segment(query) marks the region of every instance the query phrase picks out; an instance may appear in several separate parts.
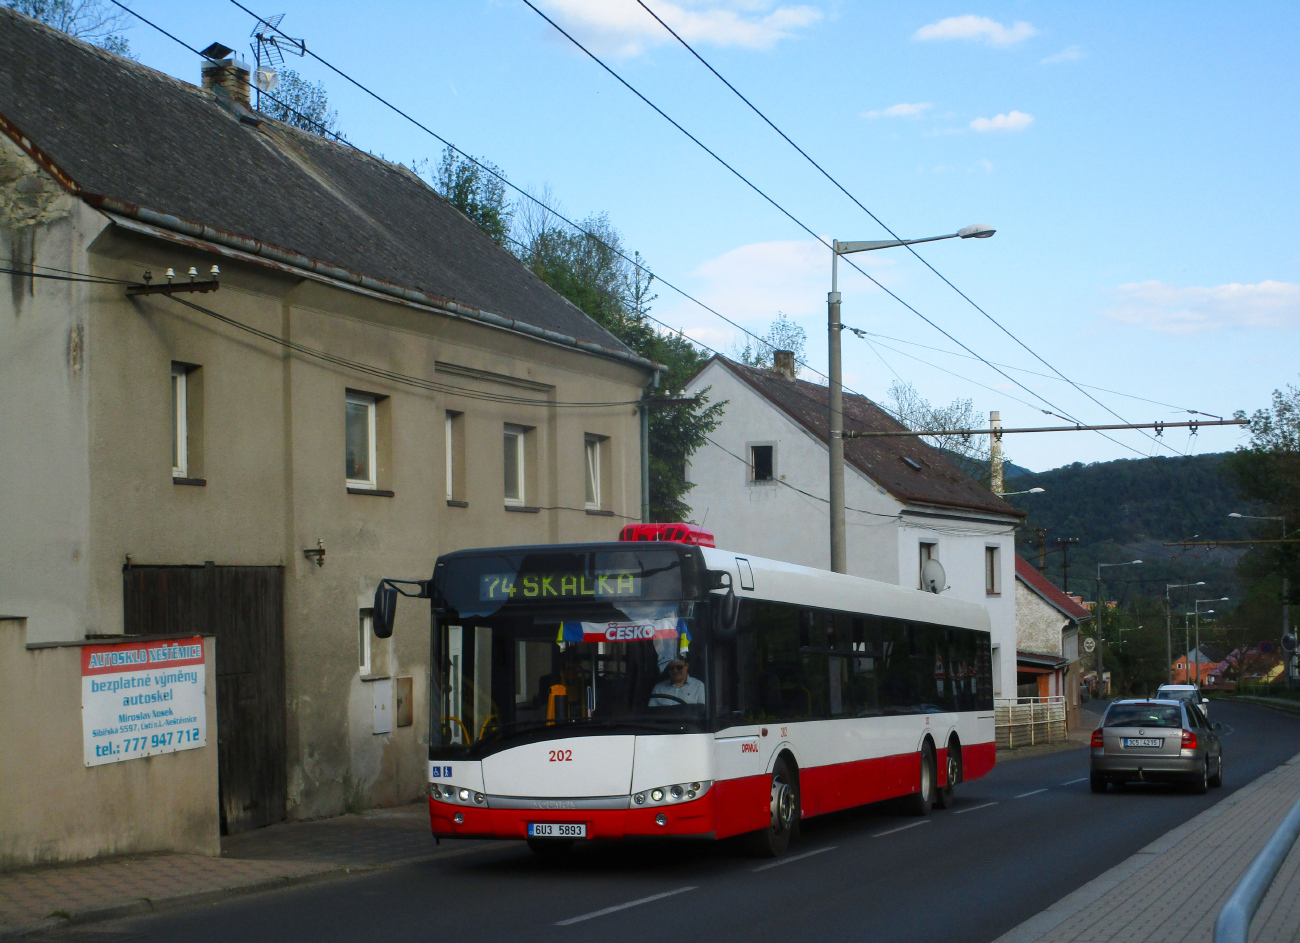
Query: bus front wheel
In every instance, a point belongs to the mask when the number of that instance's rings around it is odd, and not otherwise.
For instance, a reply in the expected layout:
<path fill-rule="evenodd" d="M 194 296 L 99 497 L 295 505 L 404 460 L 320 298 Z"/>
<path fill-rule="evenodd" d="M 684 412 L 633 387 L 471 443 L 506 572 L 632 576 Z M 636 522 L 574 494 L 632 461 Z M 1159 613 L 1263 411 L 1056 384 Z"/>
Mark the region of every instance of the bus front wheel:
<path fill-rule="evenodd" d="M 751 848 L 758 855 L 764 857 L 778 857 L 785 852 L 793 835 L 798 829 L 801 811 L 798 777 L 787 760 L 783 758 L 777 761 L 771 779 L 770 818 L 768 826 L 751 834 Z"/>
<path fill-rule="evenodd" d="M 906 804 L 909 812 L 914 815 L 923 816 L 929 813 L 935 801 L 936 783 L 936 759 L 932 743 L 927 739 L 922 748 L 920 756 L 919 786 L 918 791 L 907 797 Z"/>

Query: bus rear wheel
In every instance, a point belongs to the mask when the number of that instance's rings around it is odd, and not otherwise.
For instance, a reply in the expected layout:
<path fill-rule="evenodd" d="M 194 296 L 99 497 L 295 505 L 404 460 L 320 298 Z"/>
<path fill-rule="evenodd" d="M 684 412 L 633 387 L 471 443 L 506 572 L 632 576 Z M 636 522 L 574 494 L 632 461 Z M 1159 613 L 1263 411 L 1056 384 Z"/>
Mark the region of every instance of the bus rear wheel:
<path fill-rule="evenodd" d="M 955 735 L 950 739 L 946 752 L 946 785 L 936 791 L 936 803 L 940 809 L 952 809 L 954 802 L 954 786 L 961 782 L 962 772 L 962 758 L 960 742 Z"/>
<path fill-rule="evenodd" d="M 919 790 L 906 798 L 905 803 L 910 815 L 925 816 L 930 812 L 935 800 L 936 764 L 935 753 L 932 743 L 927 739 L 922 748 L 920 757 Z"/>
<path fill-rule="evenodd" d="M 787 759 L 781 758 L 776 763 L 771 780 L 770 819 L 767 827 L 751 834 L 750 847 L 755 854 L 762 857 L 778 857 L 785 852 L 793 835 L 798 829 L 801 809 L 798 778 Z"/>

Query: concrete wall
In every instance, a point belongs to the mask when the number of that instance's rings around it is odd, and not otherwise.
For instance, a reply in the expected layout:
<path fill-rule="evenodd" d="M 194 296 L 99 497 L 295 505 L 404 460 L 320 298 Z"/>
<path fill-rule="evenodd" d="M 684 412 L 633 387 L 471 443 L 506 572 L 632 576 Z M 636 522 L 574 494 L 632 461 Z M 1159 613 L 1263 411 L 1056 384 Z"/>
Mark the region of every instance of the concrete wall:
<path fill-rule="evenodd" d="M 7 719 L 0 741 L 0 869 L 86 859 L 102 855 L 166 851 L 213 855 L 220 854 L 218 802 L 215 639 L 206 640 L 207 745 L 199 748 L 90 767 L 83 760 L 81 645 L 76 643 L 29 648 L 25 620 L 0 618 L 0 710 Z"/>
<path fill-rule="evenodd" d="M 285 569 L 285 628 L 290 816 L 322 816 L 351 807 L 410 801 L 423 792 L 429 680 L 428 603 L 403 600 L 392 640 L 375 641 L 372 670 L 363 677 L 357 653 L 360 616 L 381 577 L 429 578 L 438 555 L 463 547 L 614 539 L 621 524 L 640 517 L 639 428 L 634 402 L 650 377 L 640 368 L 121 228 L 81 203 L 56 193 L 47 202 L 56 210 L 18 219 L 16 195 L 0 224 L 22 230 L 27 262 L 137 283 L 143 274 L 221 265 L 220 291 L 183 297 L 272 336 L 260 338 L 160 295 L 129 300 L 121 286 L 10 277 L 12 289 L 0 282 L 0 441 L 20 444 L 0 451 L 0 610 L 26 619 L 35 641 L 72 641 L 123 631 L 122 564 L 282 565 Z M 348 494 L 344 470 L 344 401 L 349 389 L 381 396 L 379 487 L 392 495 Z M 191 412 L 191 485 L 172 481 L 170 372 L 173 361 L 192 365 L 192 394 L 202 405 Z M 415 724 L 375 736 L 371 678 L 412 678 Z M 528 426 L 527 512 L 507 510 L 503 496 L 503 424 Z M 445 411 L 463 412 L 462 506 L 450 506 L 446 495 Z M 602 514 L 584 508 L 584 435 L 605 436 Z M 47 183 L 0 137 L 0 194 Z M 416 384 L 398 382 L 287 350 L 276 338 L 418 379 Z M 302 554 L 320 541 L 327 549 L 323 568 Z M 623 403 L 615 407 L 565 405 L 574 402 Z"/>
<path fill-rule="evenodd" d="M 713 533 L 719 546 L 822 569 L 829 568 L 829 518 L 827 501 L 817 499 L 828 494 L 827 447 L 720 364 L 712 364 L 688 386 L 692 393 L 708 388 L 711 402 L 727 401 L 722 424 L 709 436 L 716 444 L 705 444 L 690 460 L 687 479 L 696 485 L 686 496 L 692 507 L 692 519 Z M 920 589 L 920 543 L 932 543 L 948 577 L 948 594 L 984 605 L 989 610 L 998 696 L 1015 693 L 1016 603 L 1014 592 L 1014 538 L 1012 525 L 965 512 L 906 507 L 851 465 L 845 467 L 846 545 L 849 574 Z M 760 483 L 749 481 L 749 446 L 774 444 L 774 482 Z M 989 545 L 999 548 L 999 593 L 985 593 L 984 552 Z"/>

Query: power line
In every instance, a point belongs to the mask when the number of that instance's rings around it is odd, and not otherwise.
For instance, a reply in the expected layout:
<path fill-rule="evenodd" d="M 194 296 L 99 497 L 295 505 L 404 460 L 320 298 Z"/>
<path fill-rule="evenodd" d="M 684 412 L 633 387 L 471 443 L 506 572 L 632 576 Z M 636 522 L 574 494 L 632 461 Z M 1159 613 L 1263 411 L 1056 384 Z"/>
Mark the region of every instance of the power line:
<path fill-rule="evenodd" d="M 902 241 L 899 236 L 778 127 L 759 109 L 742 94 L 641 0 L 637 0 L 638 4 L 658 22 L 699 61 L 734 93 L 770 127 L 797 151 L 830 182 L 896 240 Z M 1088 392 L 1049 363 L 991 315 L 931 264 L 910 245 L 904 244 L 910 253 L 1000 330 L 1060 378 L 1124 423 L 1129 422 Z M 532 8 L 530 0 L 523 1 Z"/>
<path fill-rule="evenodd" d="M 557 23 L 535 6 L 532 0 L 522 0 L 525 4 L 622 85 L 711 156 L 719 163 L 814 239 L 828 249 L 835 251 L 821 236 L 787 210 L 651 101 L 608 65 Z M 845 258 L 845 262 L 912 313 L 923 320 L 950 340 L 977 358 L 1006 379 L 1056 410 L 1064 410 L 991 363 L 938 325 L 881 283 L 850 259 Z M 1143 454 L 1130 446 L 1123 445 L 1138 454 Z M 1073 382 L 1062 376 L 1068 382 Z"/>

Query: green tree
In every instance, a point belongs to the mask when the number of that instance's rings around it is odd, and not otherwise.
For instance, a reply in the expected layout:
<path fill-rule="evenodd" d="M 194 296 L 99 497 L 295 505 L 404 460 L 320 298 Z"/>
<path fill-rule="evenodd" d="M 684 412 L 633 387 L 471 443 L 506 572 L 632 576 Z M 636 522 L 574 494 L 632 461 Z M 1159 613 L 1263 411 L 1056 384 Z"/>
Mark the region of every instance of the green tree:
<path fill-rule="evenodd" d="M 735 359 L 747 365 L 763 368 L 771 368 L 773 364 L 773 350 L 788 350 L 793 352 L 796 364 L 806 359 L 807 336 L 805 329 L 793 321 L 783 312 L 779 312 L 760 343 L 747 338 L 744 348 L 735 352 Z"/>
<path fill-rule="evenodd" d="M 339 135 L 337 123 L 337 111 L 330 111 L 327 91 L 322 82 L 311 83 L 294 70 L 286 69 L 279 73 L 279 82 L 273 91 L 261 96 L 260 106 L 263 113 L 292 127 L 319 135 Z"/>
<path fill-rule="evenodd" d="M 443 152 L 432 183 L 438 193 L 455 206 L 494 240 L 499 245 L 505 247 L 510 236 L 513 208 L 505 197 L 505 187 L 500 170 L 494 164 L 481 158 L 473 160 L 463 158 L 448 146 Z"/>
<path fill-rule="evenodd" d="M 707 358 L 682 334 L 657 332 L 647 317 L 654 299 L 653 276 L 645 271 L 639 254 L 633 255 L 634 265 L 625 260 L 621 236 L 604 213 L 590 217 L 581 224 L 586 233 L 570 231 L 544 213 L 529 212 L 521 220 L 521 237 L 515 245 L 521 258 L 538 276 L 640 355 L 668 367 L 660 382 L 659 398 L 674 398 Z M 650 510 L 652 521 L 686 521 L 691 509 L 685 498 L 692 486 L 685 478 L 686 462 L 719 424 L 725 403 L 709 404 L 707 389 L 692 403 L 657 406 L 650 412 Z"/>
<path fill-rule="evenodd" d="M 982 413 L 974 407 L 973 400 L 957 398 L 948 406 L 934 406 L 909 383 L 896 379 L 888 390 L 884 407 L 908 429 L 945 431 L 966 430 L 983 427 L 986 423 Z M 987 488 L 991 481 L 989 441 L 985 436 L 963 435 L 923 436 L 924 441 L 943 452 L 959 468 Z M 1004 452 L 1003 465 L 1011 463 Z"/>
<path fill-rule="evenodd" d="M 101 0 L 2 0 L 7 7 L 120 56 L 134 59 L 127 39 L 119 32 L 129 25 L 125 14 Z"/>

